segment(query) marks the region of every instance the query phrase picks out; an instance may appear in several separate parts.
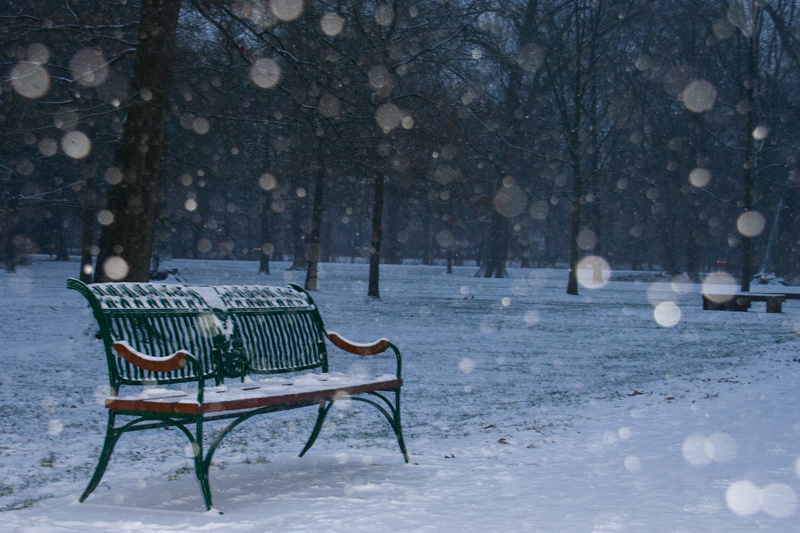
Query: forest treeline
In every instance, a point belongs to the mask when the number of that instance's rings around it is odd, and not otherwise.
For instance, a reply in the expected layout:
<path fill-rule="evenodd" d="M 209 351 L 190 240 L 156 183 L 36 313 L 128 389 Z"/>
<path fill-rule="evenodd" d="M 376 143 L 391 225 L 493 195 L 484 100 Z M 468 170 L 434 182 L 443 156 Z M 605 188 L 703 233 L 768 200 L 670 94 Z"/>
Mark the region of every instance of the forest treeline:
<path fill-rule="evenodd" d="M 599 276 L 601 268 L 655 268 L 697 280 L 705 272 L 722 270 L 736 277 L 745 291 L 753 281 L 795 280 L 800 272 L 800 161 L 800 4 L 790 0 L 473 0 L 397 1 L 325 0 L 5 0 L 0 10 L 0 255 L 10 271 L 29 253 L 46 253 L 62 260 L 80 250 L 83 280 L 146 280 L 164 258 L 256 259 L 266 274 L 273 259 L 292 258 L 292 268 L 307 270 L 306 287 L 317 289 L 317 262 L 362 257 L 370 262 L 369 295 L 379 296 L 379 264 L 408 261 L 476 264 L 476 276 L 504 276 L 509 260 L 526 267 L 569 266 L 569 294 L 578 294 L 577 265 L 588 258 Z"/>

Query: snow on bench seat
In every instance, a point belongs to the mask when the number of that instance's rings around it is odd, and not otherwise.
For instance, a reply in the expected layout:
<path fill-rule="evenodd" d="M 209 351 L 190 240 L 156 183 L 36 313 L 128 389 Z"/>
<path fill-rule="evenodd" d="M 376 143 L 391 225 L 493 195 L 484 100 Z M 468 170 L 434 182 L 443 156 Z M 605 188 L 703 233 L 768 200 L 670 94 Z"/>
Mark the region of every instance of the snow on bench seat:
<path fill-rule="evenodd" d="M 319 400 L 337 398 L 367 392 L 393 389 L 401 386 L 403 381 L 390 374 L 374 378 L 367 378 L 338 373 L 322 373 L 320 374 L 305 374 L 291 378 L 273 377 L 240 383 L 205 388 L 202 409 L 195 399 L 194 391 L 190 392 L 166 389 L 148 389 L 137 395 L 121 397 L 108 397 L 105 401 L 105 407 L 111 409 L 183 414 L 194 414 L 222 412 L 308 402 Z"/>

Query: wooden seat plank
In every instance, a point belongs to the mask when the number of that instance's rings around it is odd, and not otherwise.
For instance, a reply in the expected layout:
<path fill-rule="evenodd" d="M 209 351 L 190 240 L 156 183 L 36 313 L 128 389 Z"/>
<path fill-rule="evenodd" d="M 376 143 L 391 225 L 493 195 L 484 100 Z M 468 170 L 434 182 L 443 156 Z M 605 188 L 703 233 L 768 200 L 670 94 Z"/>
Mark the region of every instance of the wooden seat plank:
<path fill-rule="evenodd" d="M 127 397 L 110 397 L 105 400 L 105 408 L 126 411 L 136 411 L 198 415 L 198 414 L 251 409 L 318 400 L 338 398 L 367 392 L 395 390 L 402 385 L 402 380 L 389 376 L 373 379 L 354 378 L 347 376 L 349 384 L 335 386 L 305 387 L 297 386 L 293 383 L 270 383 L 266 385 L 237 387 L 216 391 L 212 389 L 206 391 L 202 407 L 185 392 L 175 390 L 173 395 L 151 397 L 146 394 Z M 328 381 L 323 379 L 320 386 Z"/>

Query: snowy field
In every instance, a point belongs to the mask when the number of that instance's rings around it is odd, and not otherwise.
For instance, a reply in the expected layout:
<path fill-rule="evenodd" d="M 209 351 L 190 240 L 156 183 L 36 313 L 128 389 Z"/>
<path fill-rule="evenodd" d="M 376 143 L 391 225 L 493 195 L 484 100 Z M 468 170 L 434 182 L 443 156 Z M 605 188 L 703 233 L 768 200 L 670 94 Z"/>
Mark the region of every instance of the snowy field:
<path fill-rule="evenodd" d="M 78 262 L 58 263 L 37 256 L 32 263 L 0 278 L 0 530 L 26 532 L 199 531 L 250 532 L 516 531 L 567 532 L 635 531 L 678 532 L 800 531 L 800 301 L 786 302 L 783 314 L 766 314 L 762 302 L 746 313 L 702 311 L 699 284 L 657 282 L 654 274 L 617 272 L 608 284 L 572 298 L 565 293 L 567 271 L 510 269 L 511 279 L 473 279 L 474 268 L 458 268 L 446 276 L 443 267 L 383 266 L 380 302 L 365 299 L 368 265 L 322 264 L 321 291 L 314 294 L 328 328 L 361 343 L 386 336 L 398 345 L 404 356 L 403 427 L 413 464 L 405 465 L 388 426 L 370 406 L 341 404 L 332 414 L 315 446 L 302 460 L 296 457 L 312 428 L 316 412 L 311 408 L 259 417 L 231 434 L 217 453 L 210 477 L 215 506 L 225 514 L 205 513 L 185 441 L 177 431 L 149 431 L 122 437 L 101 485 L 83 505 L 76 502 L 97 462 L 107 419 L 102 403 L 107 368 L 84 297 L 65 288 L 65 278 L 77 275 Z M 273 264 L 273 275 L 259 278 L 255 262 L 174 261 L 162 267 L 177 268 L 189 284 L 303 283 L 304 273 L 284 271 L 286 264 Z M 394 371 L 392 355 L 358 358 L 331 348 L 331 370 L 383 373 Z"/>

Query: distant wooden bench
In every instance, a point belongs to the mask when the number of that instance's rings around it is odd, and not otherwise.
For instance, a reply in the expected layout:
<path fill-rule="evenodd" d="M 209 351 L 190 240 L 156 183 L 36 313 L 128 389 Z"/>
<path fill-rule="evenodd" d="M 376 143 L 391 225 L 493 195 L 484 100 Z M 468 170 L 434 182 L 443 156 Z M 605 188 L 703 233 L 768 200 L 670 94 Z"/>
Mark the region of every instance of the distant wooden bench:
<path fill-rule="evenodd" d="M 400 412 L 401 360 L 399 349 L 385 338 L 370 344 L 356 344 L 326 330 L 313 299 L 296 284 L 286 288 L 258 286 L 194 286 L 142 283 L 114 283 L 87 285 L 70 278 L 66 287 L 79 291 L 88 301 L 100 329 L 108 365 L 111 395 L 104 401 L 109 414 L 104 446 L 92 479 L 79 500 L 84 501 L 100 483 L 118 439 L 126 432 L 176 426 L 189 440 L 193 449 L 195 470 L 207 509 L 213 509 L 208 474 L 213 454 L 227 434 L 242 422 L 256 415 L 308 406 L 318 406 L 317 420 L 300 457 L 310 449 L 319 434 L 326 416 L 335 401 L 347 399 L 373 404 L 389 421 L 406 462 L 408 457 L 402 433 Z M 396 373 L 372 378 L 330 372 L 325 340 L 354 355 L 374 355 L 390 349 L 396 356 Z M 203 436 L 206 422 L 232 419 L 206 447 Z M 116 417 L 134 417 L 116 425 Z M 122 395 L 121 387 L 136 387 Z M 183 390 L 165 387 L 183 384 Z"/>
<path fill-rule="evenodd" d="M 752 302 L 766 302 L 766 313 L 782 313 L 782 304 L 787 298 L 787 294 L 769 293 L 740 293 L 731 294 L 703 294 L 703 310 L 720 310 L 746 312 L 750 307 Z M 800 299 L 800 294 L 797 294 L 787 299 Z"/>

